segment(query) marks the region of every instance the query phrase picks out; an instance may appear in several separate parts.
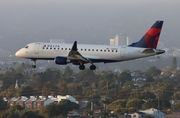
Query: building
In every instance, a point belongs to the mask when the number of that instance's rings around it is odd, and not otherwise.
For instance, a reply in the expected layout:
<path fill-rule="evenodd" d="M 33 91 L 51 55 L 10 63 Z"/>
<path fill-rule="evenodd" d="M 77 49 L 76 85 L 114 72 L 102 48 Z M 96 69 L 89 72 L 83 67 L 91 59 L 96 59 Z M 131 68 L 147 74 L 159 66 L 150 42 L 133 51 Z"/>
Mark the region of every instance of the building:
<path fill-rule="evenodd" d="M 165 116 L 166 118 L 165 113 L 161 112 L 161 111 L 154 108 L 149 108 L 151 109 L 144 110 L 140 110 L 140 112 L 147 114 L 145 115 L 150 115 L 154 117 L 155 118 L 165 118 Z"/>
<path fill-rule="evenodd" d="M 18 80 L 16 80 L 15 87 L 15 89 L 19 89 Z"/>
<path fill-rule="evenodd" d="M 39 109 L 51 103 L 57 103 L 64 99 L 66 100 L 70 100 L 71 102 L 75 102 L 76 104 L 76 99 L 69 95 L 64 96 L 58 95 L 56 97 L 52 96 L 48 96 L 48 98 L 47 98 L 43 96 L 36 97 L 34 96 L 30 96 L 30 98 L 24 97 L 26 96 L 21 96 L 20 98 L 18 97 L 19 98 L 13 97 L 14 98 L 10 99 L 9 103 L 11 107 L 12 106 L 19 104 L 17 105 L 20 105 L 25 108 L 32 109 Z"/>
<path fill-rule="evenodd" d="M 115 45 L 115 39 L 110 39 L 110 45 L 113 46 Z"/>
<path fill-rule="evenodd" d="M 118 46 L 119 44 L 119 36 L 117 34 L 114 39 L 110 39 L 110 45 L 114 46 Z"/>
<path fill-rule="evenodd" d="M 25 107 L 25 102 L 29 99 L 25 96 L 21 96 L 20 99 L 17 100 L 16 103 L 17 104 L 23 107 L 24 109 Z"/>
<path fill-rule="evenodd" d="M 115 46 L 116 46 L 123 45 L 121 46 L 125 45 L 127 45 L 125 46 L 129 45 L 129 38 L 127 35 L 126 37 L 120 34 L 120 37 L 118 34 L 114 37 L 116 38 L 110 39 L 110 45 Z"/>

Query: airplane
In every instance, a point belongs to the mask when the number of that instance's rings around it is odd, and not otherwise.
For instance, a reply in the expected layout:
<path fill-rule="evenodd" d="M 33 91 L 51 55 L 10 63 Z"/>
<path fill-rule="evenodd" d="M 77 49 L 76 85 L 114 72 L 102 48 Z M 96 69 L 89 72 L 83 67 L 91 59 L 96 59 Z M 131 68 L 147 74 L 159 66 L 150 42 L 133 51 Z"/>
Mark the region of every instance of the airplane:
<path fill-rule="evenodd" d="M 73 44 L 59 43 L 37 42 L 32 43 L 28 44 L 23 48 L 22 48 L 15 53 L 16 56 L 22 58 L 31 59 L 33 62 L 32 68 L 36 68 L 36 61 L 39 60 L 54 60 L 55 63 L 59 65 L 65 65 L 69 63 L 71 63 L 75 65 L 79 65 L 79 67 L 80 71 L 85 69 L 85 65 L 84 64 L 90 63 L 90 69 L 95 71 L 96 67 L 93 63 L 101 63 L 99 62 L 108 63 L 119 62 L 137 59 L 161 54 L 165 52 L 165 51 L 160 49 L 156 49 L 160 35 L 163 23 L 163 21 L 156 21 L 152 26 L 144 35 L 139 41 L 131 44 L 127 46 L 116 46 L 106 45 L 84 44 L 77 44 L 77 40 L 76 42 L 75 40 Z"/>

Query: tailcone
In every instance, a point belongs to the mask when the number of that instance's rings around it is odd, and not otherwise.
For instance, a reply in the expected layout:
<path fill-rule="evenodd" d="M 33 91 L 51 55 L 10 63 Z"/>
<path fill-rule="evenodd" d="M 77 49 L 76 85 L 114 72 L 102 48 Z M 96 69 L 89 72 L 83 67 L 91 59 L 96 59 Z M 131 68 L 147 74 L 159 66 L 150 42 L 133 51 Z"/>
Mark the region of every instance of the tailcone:
<path fill-rule="evenodd" d="M 157 55 L 164 53 L 165 53 L 165 50 L 157 49 L 155 51 Z"/>

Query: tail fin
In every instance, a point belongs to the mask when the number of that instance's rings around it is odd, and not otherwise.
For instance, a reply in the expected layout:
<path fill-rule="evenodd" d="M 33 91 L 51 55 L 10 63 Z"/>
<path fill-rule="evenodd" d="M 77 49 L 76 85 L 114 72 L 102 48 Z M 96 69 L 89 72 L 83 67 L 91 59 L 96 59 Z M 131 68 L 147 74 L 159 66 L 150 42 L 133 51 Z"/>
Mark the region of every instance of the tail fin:
<path fill-rule="evenodd" d="M 139 42 L 133 43 L 130 45 L 128 46 L 135 47 L 150 48 L 152 48 L 156 49 L 157 45 L 160 35 L 163 23 L 163 21 L 156 21 L 153 25 L 145 34 L 140 40 Z"/>

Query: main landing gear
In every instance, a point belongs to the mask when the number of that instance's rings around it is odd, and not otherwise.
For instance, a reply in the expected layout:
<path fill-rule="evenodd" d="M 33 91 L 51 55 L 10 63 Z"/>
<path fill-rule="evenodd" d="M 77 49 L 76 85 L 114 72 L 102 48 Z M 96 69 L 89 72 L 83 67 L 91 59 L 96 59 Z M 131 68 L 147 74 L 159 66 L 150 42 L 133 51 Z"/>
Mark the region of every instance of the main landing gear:
<path fill-rule="evenodd" d="M 82 64 L 83 65 L 79 65 L 79 69 L 82 70 L 86 69 L 84 68 L 86 67 Z"/>
<path fill-rule="evenodd" d="M 86 69 L 85 68 L 84 64 L 80 64 L 82 65 L 79 65 L 79 69 L 82 70 Z M 90 68 L 91 70 L 95 70 L 96 68 L 96 66 L 95 65 L 91 65 Z"/>
<path fill-rule="evenodd" d="M 36 61 L 38 60 L 32 60 L 33 62 L 32 68 L 36 68 Z"/>

